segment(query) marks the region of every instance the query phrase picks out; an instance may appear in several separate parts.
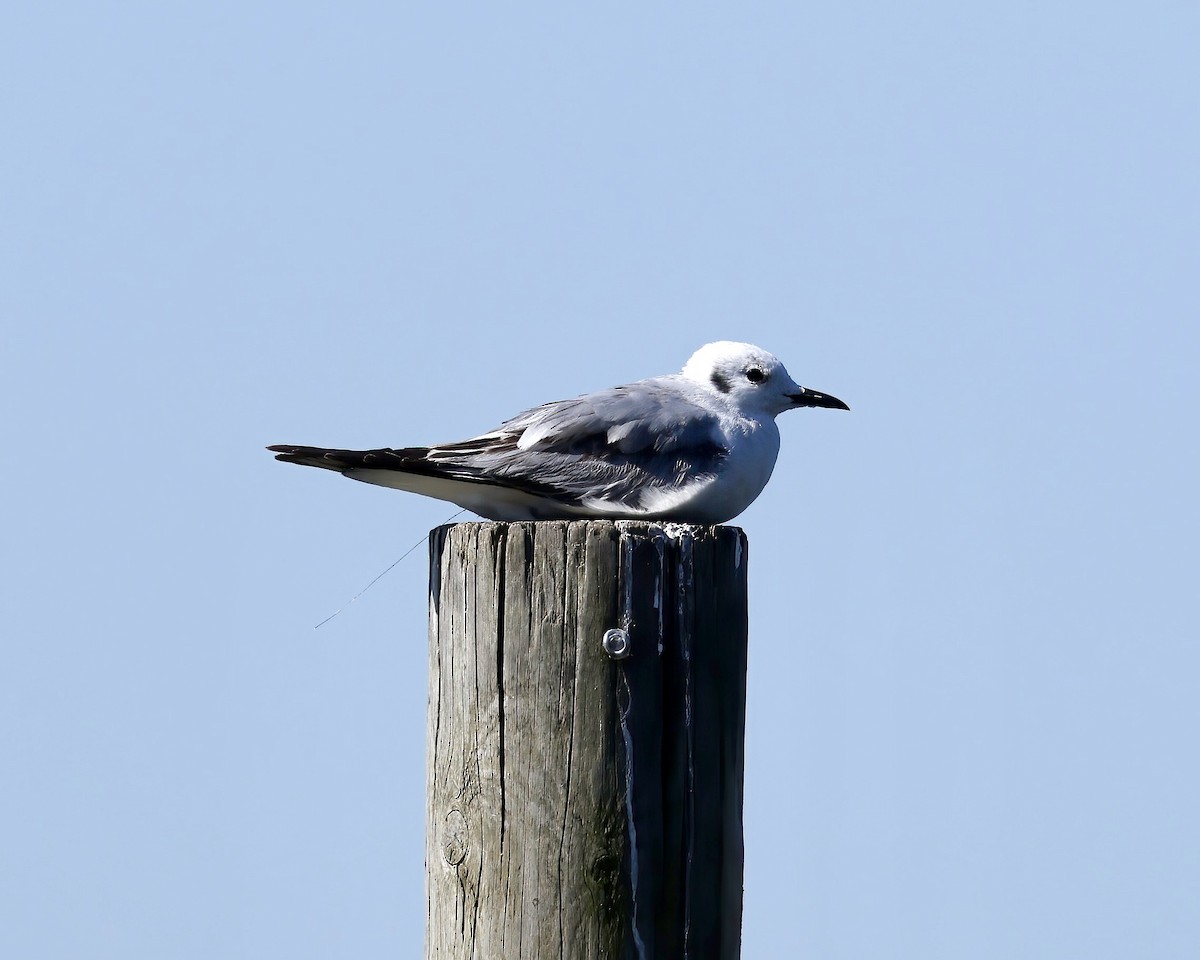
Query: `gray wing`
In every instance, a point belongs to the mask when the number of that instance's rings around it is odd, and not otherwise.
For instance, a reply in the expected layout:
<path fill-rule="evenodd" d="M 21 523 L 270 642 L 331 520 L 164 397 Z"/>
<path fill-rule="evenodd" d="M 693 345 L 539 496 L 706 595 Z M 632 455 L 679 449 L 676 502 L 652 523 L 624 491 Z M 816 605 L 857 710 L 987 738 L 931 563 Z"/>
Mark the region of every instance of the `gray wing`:
<path fill-rule="evenodd" d="M 643 381 L 530 409 L 506 421 L 495 431 L 464 441 L 427 447 L 346 450 L 286 445 L 269 446 L 279 460 L 339 471 L 354 478 L 391 486 L 379 477 L 391 472 L 507 487 L 569 506 L 593 505 L 618 506 L 635 514 L 641 511 L 665 512 L 687 489 L 714 480 L 729 451 L 717 415 L 691 398 L 695 389 L 676 376 Z"/>
<path fill-rule="evenodd" d="M 534 408 L 509 419 L 496 431 L 462 442 L 423 449 L 425 464 L 446 476 L 504 483 L 570 504 L 601 500 L 637 509 L 691 485 L 713 479 L 728 453 L 717 415 L 688 397 L 691 390 L 673 376 L 639 382 Z"/>

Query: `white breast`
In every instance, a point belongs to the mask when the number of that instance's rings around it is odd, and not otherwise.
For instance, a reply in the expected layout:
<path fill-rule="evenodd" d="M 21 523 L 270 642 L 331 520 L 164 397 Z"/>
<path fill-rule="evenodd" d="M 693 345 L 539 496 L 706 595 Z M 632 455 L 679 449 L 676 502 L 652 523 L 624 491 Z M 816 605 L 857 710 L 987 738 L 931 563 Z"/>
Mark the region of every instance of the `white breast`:
<path fill-rule="evenodd" d="M 715 480 L 686 488 L 671 509 L 673 515 L 684 521 L 711 524 L 726 522 L 744 511 L 764 489 L 771 476 L 780 448 L 780 435 L 773 418 L 761 420 L 744 420 L 739 422 L 732 435 L 728 437 L 730 453 Z"/>

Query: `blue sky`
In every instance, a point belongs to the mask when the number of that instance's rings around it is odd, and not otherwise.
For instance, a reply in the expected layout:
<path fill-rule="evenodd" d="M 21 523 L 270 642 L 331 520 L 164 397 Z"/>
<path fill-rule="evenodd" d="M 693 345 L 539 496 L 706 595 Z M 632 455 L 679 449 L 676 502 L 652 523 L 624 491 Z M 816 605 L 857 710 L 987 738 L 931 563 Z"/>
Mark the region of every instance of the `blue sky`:
<path fill-rule="evenodd" d="M 1196 389 L 1200 165 L 1194 4 L 848 4 L 811 11 L 780 3 L 689 8 L 250 3 L 59 3 L 6 11 L 0 31 L 3 488 L 0 707 L 0 954 L 23 958 L 419 957 L 421 950 L 426 568 L 420 549 L 333 622 L 312 630 L 453 508 L 273 462 L 265 443 L 377 446 L 459 439 L 532 404 L 675 369 L 709 339 L 751 340 L 779 354 L 798 381 L 846 399 L 853 412 L 805 411 L 782 417 L 783 449 L 771 486 L 739 520 L 751 540 L 751 644 L 747 758 L 745 955 L 837 958 L 1192 957 L 1200 934 L 1200 828 Z"/>

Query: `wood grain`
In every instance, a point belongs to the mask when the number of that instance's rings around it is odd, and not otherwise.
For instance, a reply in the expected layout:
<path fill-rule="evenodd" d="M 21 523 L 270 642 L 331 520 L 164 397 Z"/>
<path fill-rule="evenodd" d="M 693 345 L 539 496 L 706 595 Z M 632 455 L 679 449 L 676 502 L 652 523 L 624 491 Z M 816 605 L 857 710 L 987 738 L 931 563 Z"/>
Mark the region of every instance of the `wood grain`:
<path fill-rule="evenodd" d="M 440 527 L 431 533 L 430 617 L 426 853 L 428 958 L 735 958 L 739 954 L 742 889 L 742 780 L 746 655 L 746 542 L 741 530 L 595 521 L 468 524 Z M 632 655 L 615 661 L 605 652 L 600 638 L 614 626 L 629 631 Z"/>

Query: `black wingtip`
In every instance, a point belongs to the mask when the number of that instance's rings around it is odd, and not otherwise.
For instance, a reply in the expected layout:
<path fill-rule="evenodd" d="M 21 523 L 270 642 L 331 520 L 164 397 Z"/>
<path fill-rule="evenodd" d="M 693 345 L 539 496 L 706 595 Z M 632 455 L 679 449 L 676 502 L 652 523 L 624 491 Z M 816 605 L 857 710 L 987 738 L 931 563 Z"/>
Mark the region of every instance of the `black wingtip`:
<path fill-rule="evenodd" d="M 343 465 L 338 462 L 337 455 L 350 452 L 300 445 L 281 445 L 268 445 L 267 450 L 275 454 L 275 459 L 282 462 L 321 467 L 328 469 L 343 469 Z"/>
<path fill-rule="evenodd" d="M 295 455 L 305 448 L 294 445 L 270 445 L 265 448 L 268 451 L 276 454 L 275 459 L 286 462 L 290 457 Z"/>

